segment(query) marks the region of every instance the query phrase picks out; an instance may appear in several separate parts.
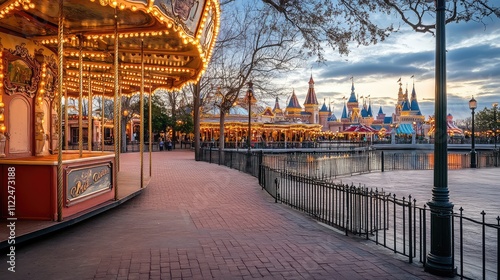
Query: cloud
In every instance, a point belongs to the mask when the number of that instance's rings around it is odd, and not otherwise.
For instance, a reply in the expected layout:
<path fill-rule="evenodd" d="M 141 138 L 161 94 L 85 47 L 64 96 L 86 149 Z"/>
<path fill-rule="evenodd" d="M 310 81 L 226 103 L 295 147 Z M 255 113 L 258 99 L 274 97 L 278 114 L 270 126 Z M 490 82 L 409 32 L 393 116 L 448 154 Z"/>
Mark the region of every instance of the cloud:
<path fill-rule="evenodd" d="M 414 75 L 418 101 L 423 114 L 427 116 L 434 114 L 435 52 L 436 38 L 429 34 L 417 33 L 405 27 L 393 34 L 384 42 L 371 46 L 354 47 L 348 56 L 339 56 L 338 53 L 325 47 L 327 62 L 319 64 L 314 63 L 314 59 L 304 62 L 304 69 L 288 74 L 286 80 L 290 87 L 295 89 L 299 102 L 303 103 L 307 92 L 309 77 L 313 75 L 318 100 L 322 103 L 323 98 L 331 98 L 335 105 L 334 113 L 339 117 L 342 109 L 342 96 L 348 97 L 351 91 L 351 82 L 350 77 L 354 77 L 354 81 L 357 95 L 370 94 L 373 107 L 377 110 L 381 106 L 387 115 L 393 114 L 399 86 L 396 82 L 402 76 L 403 88 L 414 81 L 409 78 Z M 447 113 L 451 113 L 456 120 L 471 117 L 468 102 L 473 94 L 480 109 L 490 105 L 494 102 L 500 102 L 500 31 L 500 18 L 486 18 L 483 23 L 472 22 L 446 25 L 447 73 Z"/>

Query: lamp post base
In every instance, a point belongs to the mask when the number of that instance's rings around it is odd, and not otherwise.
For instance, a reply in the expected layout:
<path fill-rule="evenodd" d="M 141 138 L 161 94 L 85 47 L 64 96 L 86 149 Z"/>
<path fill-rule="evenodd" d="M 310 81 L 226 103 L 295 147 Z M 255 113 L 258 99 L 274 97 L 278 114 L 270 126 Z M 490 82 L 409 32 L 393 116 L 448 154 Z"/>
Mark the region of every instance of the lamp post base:
<path fill-rule="evenodd" d="M 426 271 L 435 275 L 451 277 L 455 275 L 455 270 L 453 256 L 452 227 L 453 220 L 452 216 L 453 210 L 453 204 L 444 200 L 447 192 L 440 189 L 434 189 L 434 200 L 427 203 L 430 209 L 431 217 L 430 223 L 431 229 L 431 239 L 430 237 L 431 247 L 429 254 L 428 252 L 425 268 Z"/>
<path fill-rule="evenodd" d="M 430 273 L 434 275 L 446 277 L 452 277 L 456 275 L 456 268 L 453 267 L 453 261 L 451 257 L 445 257 L 433 255 L 432 253 L 429 253 L 427 257 L 427 262 L 424 269 L 425 271 Z"/>
<path fill-rule="evenodd" d="M 475 151 L 471 151 L 471 154 L 470 152 L 471 159 L 470 168 L 477 168 L 476 157 L 477 159 L 477 153 Z"/>

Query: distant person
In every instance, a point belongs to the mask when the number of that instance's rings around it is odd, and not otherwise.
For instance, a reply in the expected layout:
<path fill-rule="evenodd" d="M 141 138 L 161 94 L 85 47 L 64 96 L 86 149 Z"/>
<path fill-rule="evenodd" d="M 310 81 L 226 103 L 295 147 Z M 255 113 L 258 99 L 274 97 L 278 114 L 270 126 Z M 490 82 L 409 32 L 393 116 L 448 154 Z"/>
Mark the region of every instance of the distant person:
<path fill-rule="evenodd" d="M 172 149 L 172 142 L 170 139 L 167 144 L 168 151 L 171 151 Z"/>
<path fill-rule="evenodd" d="M 160 151 L 163 151 L 164 145 L 164 144 L 163 140 L 160 140 L 159 145 Z"/>

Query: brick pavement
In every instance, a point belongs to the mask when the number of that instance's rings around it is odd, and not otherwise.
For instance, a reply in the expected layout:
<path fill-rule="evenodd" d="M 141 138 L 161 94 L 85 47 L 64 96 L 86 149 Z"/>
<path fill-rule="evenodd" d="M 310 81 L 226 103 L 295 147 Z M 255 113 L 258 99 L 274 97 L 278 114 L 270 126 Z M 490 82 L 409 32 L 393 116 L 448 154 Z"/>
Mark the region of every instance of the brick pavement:
<path fill-rule="evenodd" d="M 241 172 L 217 165 L 194 161 L 192 151 L 177 150 L 172 152 L 158 152 L 153 154 L 153 178 L 143 194 L 112 210 L 48 237 L 18 248 L 16 252 L 16 273 L 7 272 L 5 253 L 0 258 L 0 279 L 339 279 L 439 279 L 424 272 L 421 267 L 407 263 L 385 249 L 376 247 L 372 243 L 346 236 L 322 226 L 308 217 L 281 204 L 276 204 L 258 185 L 257 179 Z M 126 160 L 128 154 L 124 154 L 121 160 Z"/>

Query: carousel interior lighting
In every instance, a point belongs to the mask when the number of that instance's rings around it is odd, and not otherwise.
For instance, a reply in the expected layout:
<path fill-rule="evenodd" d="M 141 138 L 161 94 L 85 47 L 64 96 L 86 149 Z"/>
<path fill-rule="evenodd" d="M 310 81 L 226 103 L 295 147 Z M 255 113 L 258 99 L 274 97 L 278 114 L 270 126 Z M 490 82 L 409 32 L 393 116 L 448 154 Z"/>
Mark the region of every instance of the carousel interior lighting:
<path fill-rule="evenodd" d="M 140 10 L 153 16 L 169 30 L 136 32 L 119 32 L 120 38 L 142 38 L 164 36 L 168 36 L 174 32 L 179 36 L 181 43 L 185 45 L 192 45 L 199 54 L 198 58 L 202 61 L 203 68 L 199 71 L 182 66 L 193 61 L 193 57 L 187 56 L 181 56 L 180 60 L 161 59 L 155 55 L 151 56 L 148 62 L 152 66 L 146 66 L 144 70 L 148 71 L 163 72 L 168 76 L 156 76 L 151 79 L 146 79 L 147 87 L 151 83 L 161 84 L 174 77 L 168 77 L 169 74 L 178 75 L 191 75 L 190 79 L 186 81 L 186 84 L 195 83 L 199 81 L 212 55 L 213 42 L 208 45 L 206 49 L 202 46 L 201 41 L 210 17 L 213 17 L 213 38 L 217 37 L 219 30 L 219 14 L 216 12 L 220 10 L 218 1 L 208 1 L 200 20 L 200 24 L 195 34 L 189 35 L 182 26 L 163 16 L 163 12 L 158 8 L 154 6 L 135 3 L 122 3 L 118 4 L 119 1 L 113 0 L 99 0 L 99 3 L 104 6 L 108 6 L 117 7 L 122 10 L 127 9 L 134 11 Z M 85 42 L 89 48 L 97 47 L 98 41 L 114 39 L 114 32 L 109 33 L 91 34 L 84 35 L 88 42 Z M 103 62 L 84 62 L 83 67 L 90 70 L 94 69 L 99 70 L 110 70 L 114 66 L 106 64 L 103 60 Z M 110 56 L 108 52 L 90 51 L 84 51 L 81 56 L 93 59 L 104 59 Z M 44 36 L 38 40 L 41 44 L 46 45 L 58 44 L 59 39 L 55 36 Z M 70 35 L 63 39 L 65 43 L 72 45 L 78 45 L 79 38 L 75 35 Z M 14 4 L 10 4 L 0 11 L 0 17 L 4 17 L 8 13 L 15 9 Z M 28 5 L 29 9 L 36 6 L 29 0 L 19 0 L 15 2 L 19 6 Z M 120 65 L 121 69 L 136 70 L 140 70 L 141 66 L 133 65 Z M 79 63 L 75 62 L 69 62 L 66 66 L 68 72 L 73 71 L 70 69 L 79 67 Z M 78 52 L 72 51 L 67 51 L 65 55 L 68 57 L 79 57 Z M 127 82 L 130 86 L 139 86 L 137 83 L 129 82 L 130 80 L 134 81 L 134 78 L 126 78 Z M 100 73 L 94 74 L 90 77 L 104 77 L 105 74 Z M 106 74 L 107 78 L 114 79 L 114 76 Z M 71 76 L 79 76 L 75 73 L 67 73 Z M 177 86 L 171 90 L 179 90 L 181 86 Z"/>

